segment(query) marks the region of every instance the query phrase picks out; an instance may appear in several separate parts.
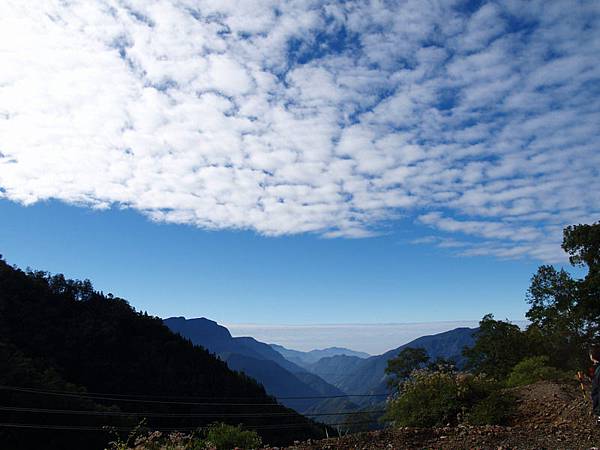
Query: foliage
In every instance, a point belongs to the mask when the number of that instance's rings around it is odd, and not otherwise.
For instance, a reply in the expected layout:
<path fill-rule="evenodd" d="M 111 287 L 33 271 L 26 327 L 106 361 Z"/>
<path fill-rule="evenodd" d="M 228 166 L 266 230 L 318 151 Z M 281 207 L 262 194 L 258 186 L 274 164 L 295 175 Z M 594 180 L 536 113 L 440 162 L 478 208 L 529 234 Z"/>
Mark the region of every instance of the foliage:
<path fill-rule="evenodd" d="M 577 367 L 584 363 L 584 348 L 589 339 L 585 328 L 586 326 L 579 303 L 579 283 L 563 270 L 557 271 L 553 266 L 541 266 L 532 278 L 531 285 L 528 291 L 527 300 L 531 306 L 526 316 L 539 330 L 551 351 L 547 353 L 552 359 L 553 363 L 562 367 Z"/>
<path fill-rule="evenodd" d="M 533 357 L 525 358 L 514 367 L 509 376 L 506 382 L 507 386 L 512 387 L 527 385 L 542 380 L 557 380 L 569 377 L 565 372 L 549 365 L 549 358 L 546 356 L 537 356 Z"/>
<path fill-rule="evenodd" d="M 397 357 L 388 360 L 385 373 L 392 376 L 388 380 L 388 385 L 393 386 L 406 379 L 416 369 L 424 365 L 429 359 L 426 350 L 422 348 L 405 348 L 399 353 Z"/>
<path fill-rule="evenodd" d="M 553 365 L 560 368 L 581 369 L 587 364 L 586 348 L 600 339 L 600 254 L 600 222 L 590 225 L 575 225 L 564 228 L 562 248 L 569 254 L 569 261 L 575 266 L 587 267 L 588 271 L 584 279 L 574 279 L 564 270 L 557 270 L 551 266 L 541 266 L 533 277 L 526 299 L 531 306 L 527 314 L 533 326 L 537 327 L 550 348 L 547 353 Z"/>
<path fill-rule="evenodd" d="M 597 272 L 600 268 L 600 222 L 590 225 L 584 224 L 569 226 L 564 229 L 562 247 L 569 255 L 569 259 L 572 265 L 577 266 L 587 266 L 591 272 Z"/>
<path fill-rule="evenodd" d="M 386 419 L 394 421 L 395 425 L 426 427 L 454 424 L 468 419 L 472 413 L 475 421 L 492 424 L 502 423 L 510 413 L 512 401 L 510 398 L 502 399 L 498 391 L 500 387 L 496 381 L 484 375 L 477 375 L 447 371 L 443 372 L 422 369 L 413 372 L 410 378 L 403 383 L 399 396 L 389 403 Z M 493 414 L 489 414 L 489 409 L 495 405 L 500 409 Z M 492 394 L 496 395 L 490 398 Z"/>
<path fill-rule="evenodd" d="M 475 335 L 476 341 L 474 346 L 463 351 L 463 355 L 467 358 L 466 367 L 474 372 L 479 374 L 483 373 L 501 379 L 507 376 L 514 365 L 532 352 L 531 346 L 527 334 L 522 332 L 518 326 L 506 321 L 498 321 L 494 319 L 493 315 L 489 314 L 482 318 L 479 324 L 479 328 Z"/>
<path fill-rule="evenodd" d="M 261 439 L 256 432 L 248 430 L 243 430 L 241 425 L 234 426 L 223 423 L 216 423 L 211 425 L 206 433 L 205 442 L 208 447 L 220 450 L 229 450 L 234 448 L 249 449 L 255 449 L 260 447 L 262 443 Z"/>

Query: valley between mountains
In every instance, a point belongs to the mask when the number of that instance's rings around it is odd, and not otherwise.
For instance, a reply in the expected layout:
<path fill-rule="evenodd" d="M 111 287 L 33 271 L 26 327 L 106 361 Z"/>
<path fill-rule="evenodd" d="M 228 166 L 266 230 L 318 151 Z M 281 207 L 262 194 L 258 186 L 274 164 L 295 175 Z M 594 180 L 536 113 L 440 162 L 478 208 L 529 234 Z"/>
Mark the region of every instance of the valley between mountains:
<path fill-rule="evenodd" d="M 351 413 L 366 412 L 369 424 L 361 423 L 365 429 L 376 427 L 389 392 L 385 371 L 387 361 L 395 357 L 405 348 L 424 348 L 433 359 L 440 357 L 455 360 L 459 368 L 463 363 L 462 349 L 473 345 L 475 328 L 460 328 L 429 336 L 424 336 L 382 354 L 373 356 L 345 348 L 335 347 L 307 352 L 289 349 L 280 345 L 264 343 L 250 337 L 233 337 L 227 328 L 211 320 L 204 318 L 187 319 L 183 317 L 172 317 L 164 320 L 165 324 L 174 332 L 205 348 L 227 363 L 230 369 L 244 373 L 261 383 L 267 392 L 284 405 L 320 422 L 331 424 L 347 423 Z"/>

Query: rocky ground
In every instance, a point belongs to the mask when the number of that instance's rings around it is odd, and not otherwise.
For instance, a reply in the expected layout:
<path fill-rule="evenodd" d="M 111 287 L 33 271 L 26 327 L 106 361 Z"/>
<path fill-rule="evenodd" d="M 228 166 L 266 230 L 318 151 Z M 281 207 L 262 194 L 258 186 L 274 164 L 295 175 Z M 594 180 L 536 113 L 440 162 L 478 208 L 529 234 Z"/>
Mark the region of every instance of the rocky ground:
<path fill-rule="evenodd" d="M 578 383 L 564 383 L 541 382 L 512 390 L 518 400 L 518 410 L 509 426 L 464 426 L 420 429 L 412 428 L 401 428 L 349 435 L 344 437 L 303 443 L 287 448 L 289 450 L 346 449 L 546 449 L 587 449 L 600 447 L 600 427 L 592 416 L 589 392 L 583 393 Z"/>

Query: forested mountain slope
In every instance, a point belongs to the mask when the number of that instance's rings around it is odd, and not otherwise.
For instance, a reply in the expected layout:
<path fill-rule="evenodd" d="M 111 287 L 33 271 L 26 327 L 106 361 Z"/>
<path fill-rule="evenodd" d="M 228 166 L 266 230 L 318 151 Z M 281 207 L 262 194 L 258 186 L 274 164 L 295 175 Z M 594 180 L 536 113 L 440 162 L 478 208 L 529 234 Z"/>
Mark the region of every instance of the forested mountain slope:
<path fill-rule="evenodd" d="M 322 430 L 303 417 L 277 404 L 255 380 L 231 370 L 206 350 L 171 332 L 158 318 L 136 311 L 125 300 L 95 291 L 89 281 L 75 281 L 43 272 L 25 272 L 0 261 L 0 403 L 9 409 L 0 411 L 0 423 L 34 424 L 32 429 L 0 427 L 0 448 L 91 449 L 105 447 L 109 435 L 97 429 L 106 424 L 130 428 L 145 416 L 150 428 L 189 429 L 208 424 L 218 419 L 260 428 L 265 440 L 271 443 L 320 435 Z M 88 431 L 44 429 L 39 426 L 91 427 Z M 276 427 L 286 423 L 296 425 L 292 434 L 289 429 L 280 431 Z M 105 394 L 101 396 L 80 396 L 85 391 Z M 56 410 L 77 410 L 85 413 L 57 413 Z M 15 408 L 28 408 L 36 411 L 16 411 Z M 35 391 L 14 390 L 15 386 Z M 103 416 L 89 411 L 105 411 Z M 41 407 L 55 412 L 40 412 Z"/>

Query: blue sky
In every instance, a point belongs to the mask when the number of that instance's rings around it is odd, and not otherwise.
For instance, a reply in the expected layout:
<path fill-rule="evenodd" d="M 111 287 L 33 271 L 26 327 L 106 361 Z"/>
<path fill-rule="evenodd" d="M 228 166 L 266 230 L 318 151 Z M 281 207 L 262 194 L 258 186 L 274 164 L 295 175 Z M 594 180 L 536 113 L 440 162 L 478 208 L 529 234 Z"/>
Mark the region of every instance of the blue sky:
<path fill-rule="evenodd" d="M 526 308 L 522 298 L 537 264 L 566 262 L 560 247 L 563 226 L 600 219 L 600 3 L 580 0 L 530 1 L 400 0 L 396 1 L 252 0 L 94 0 L 69 2 L 6 0 L 0 3 L 0 171 L 1 251 L 10 262 L 93 279 L 99 288 L 130 299 L 136 307 L 161 315 L 207 316 L 223 322 L 302 323 L 427 322 L 433 320 L 475 320 L 487 312 L 518 320 Z"/>
<path fill-rule="evenodd" d="M 126 298 L 137 308 L 161 316 L 184 315 L 188 317 L 206 316 L 220 322 L 278 324 L 382 323 L 477 320 L 490 311 L 502 318 L 522 319 L 525 309 L 524 294 L 537 263 L 523 260 L 501 261 L 492 257 L 458 257 L 448 250 L 417 246 L 409 241 L 427 231 L 415 226 L 408 230 L 364 239 L 324 238 L 312 235 L 281 237 L 262 237 L 253 232 L 205 231 L 190 226 L 155 223 L 133 211 L 94 211 L 53 202 L 24 207 L 4 201 L 0 203 L 0 245 L 5 259 L 14 264 L 63 273 L 76 278 L 90 277 L 98 289 Z"/>

